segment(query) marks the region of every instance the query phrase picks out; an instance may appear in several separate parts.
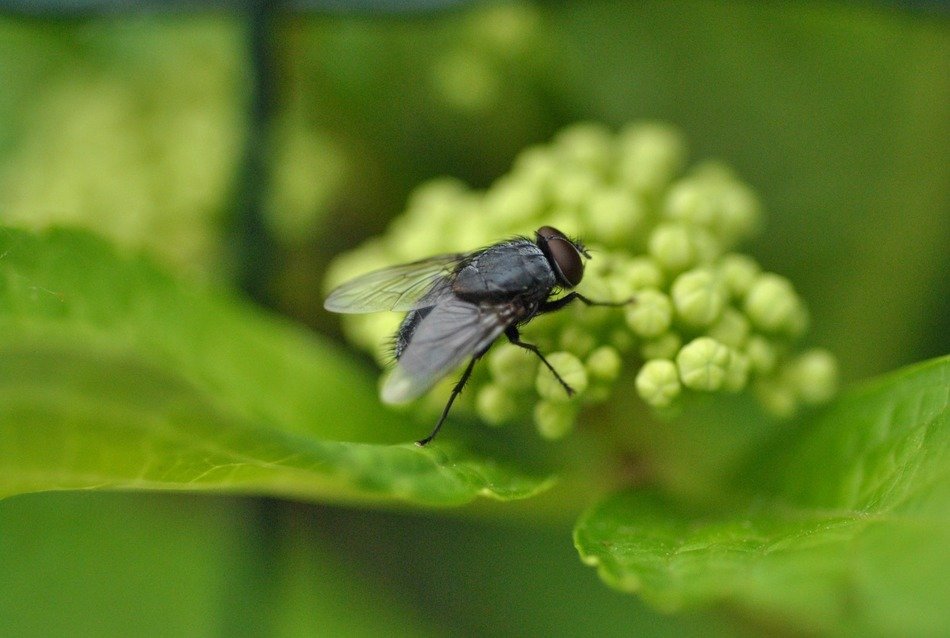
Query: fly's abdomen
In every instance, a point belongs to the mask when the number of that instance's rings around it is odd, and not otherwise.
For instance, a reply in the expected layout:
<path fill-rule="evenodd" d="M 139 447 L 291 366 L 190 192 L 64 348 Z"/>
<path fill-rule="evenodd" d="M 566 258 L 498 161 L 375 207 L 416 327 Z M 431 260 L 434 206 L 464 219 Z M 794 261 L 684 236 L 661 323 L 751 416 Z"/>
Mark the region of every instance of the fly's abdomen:
<path fill-rule="evenodd" d="M 395 337 L 393 354 L 396 360 L 398 361 L 409 344 L 419 324 L 432 309 L 432 306 L 420 309 L 411 311 L 405 316 L 396 333 Z"/>

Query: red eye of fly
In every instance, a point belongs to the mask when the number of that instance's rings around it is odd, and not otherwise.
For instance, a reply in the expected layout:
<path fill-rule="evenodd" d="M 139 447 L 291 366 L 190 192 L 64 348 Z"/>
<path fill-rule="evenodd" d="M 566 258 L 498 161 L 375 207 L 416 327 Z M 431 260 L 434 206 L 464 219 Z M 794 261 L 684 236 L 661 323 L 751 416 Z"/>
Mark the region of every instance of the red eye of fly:
<path fill-rule="evenodd" d="M 538 239 L 537 243 L 544 253 L 556 274 L 560 285 L 569 288 L 577 286 L 582 281 L 584 270 L 584 264 L 578 247 L 560 231 L 550 226 L 545 226 L 538 229 L 536 233 Z"/>

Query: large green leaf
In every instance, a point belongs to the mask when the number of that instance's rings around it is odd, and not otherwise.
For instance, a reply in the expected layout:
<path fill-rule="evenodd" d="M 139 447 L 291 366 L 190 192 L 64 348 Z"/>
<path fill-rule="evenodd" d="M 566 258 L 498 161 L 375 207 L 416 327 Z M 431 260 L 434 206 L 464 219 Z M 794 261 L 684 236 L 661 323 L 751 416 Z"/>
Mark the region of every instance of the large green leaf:
<path fill-rule="evenodd" d="M 409 422 L 381 408 L 375 395 L 374 383 L 326 343 L 285 321 L 267 315 L 248 304 L 173 280 L 145 259 L 120 257 L 107 243 L 85 232 L 54 230 L 40 236 L 12 229 L 0 229 L 0 496 L 42 490 L 92 488 L 215 491 L 270 494 L 322 500 L 391 499 L 434 505 L 462 504 L 480 494 L 502 499 L 527 497 L 549 482 L 440 444 L 424 450 L 403 442 L 419 437 Z"/>
<path fill-rule="evenodd" d="M 585 562 L 598 566 L 604 580 L 621 589 L 640 592 L 644 598 L 669 609 L 721 600 L 791 621 L 808 630 L 855 630 L 898 635 L 933 635 L 950 633 L 950 500 L 950 356 L 903 369 L 847 395 L 774 449 L 760 456 L 742 480 L 752 494 L 740 508 L 728 511 L 677 507 L 655 494 L 627 492 L 612 496 L 589 511 L 575 528 L 575 542 Z"/>

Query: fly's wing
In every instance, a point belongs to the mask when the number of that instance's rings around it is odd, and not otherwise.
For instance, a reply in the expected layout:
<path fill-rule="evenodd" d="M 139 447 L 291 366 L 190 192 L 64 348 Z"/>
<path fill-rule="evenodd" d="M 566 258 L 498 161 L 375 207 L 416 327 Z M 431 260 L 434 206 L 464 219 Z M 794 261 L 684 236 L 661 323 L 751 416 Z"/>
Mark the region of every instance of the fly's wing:
<path fill-rule="evenodd" d="M 420 322 L 381 391 L 381 397 L 384 403 L 394 404 L 407 402 L 421 395 L 440 379 L 457 367 L 466 359 L 484 350 L 512 323 L 517 320 L 514 309 L 509 305 L 473 304 L 454 297 L 449 297 L 436 305 Z"/>
<path fill-rule="evenodd" d="M 453 272 L 458 263 L 466 258 L 466 254 L 456 253 L 435 256 L 415 262 L 398 265 L 371 272 L 344 283 L 329 294 L 324 304 L 325 309 L 340 313 L 364 313 L 380 311 L 406 311 L 434 305 L 450 293 L 448 278 Z"/>

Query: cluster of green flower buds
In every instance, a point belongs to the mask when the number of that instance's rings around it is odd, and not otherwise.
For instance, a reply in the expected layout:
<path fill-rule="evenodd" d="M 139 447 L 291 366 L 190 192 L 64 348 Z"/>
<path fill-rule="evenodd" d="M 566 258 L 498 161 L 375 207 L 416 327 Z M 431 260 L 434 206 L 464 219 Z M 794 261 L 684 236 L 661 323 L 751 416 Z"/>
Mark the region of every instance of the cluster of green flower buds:
<path fill-rule="evenodd" d="M 755 231 L 761 216 L 760 203 L 751 189 L 720 163 L 704 163 L 683 174 L 686 151 L 681 134 L 669 125 L 639 122 L 615 134 L 596 124 L 579 124 L 562 131 L 551 144 L 527 149 L 517 158 L 513 170 L 479 193 L 454 180 L 437 180 L 421 186 L 412 197 L 406 213 L 394 221 L 386 234 L 337 259 L 327 280 L 330 286 L 377 268 L 445 252 L 469 251 L 514 235 L 530 236 L 541 225 L 550 225 L 583 240 L 593 256 L 577 291 L 592 299 L 615 302 L 633 297 L 636 301 L 621 308 L 574 306 L 536 318 L 522 328 L 523 340 L 537 344 L 576 394 L 569 398 L 552 374 L 530 353 L 502 341 L 493 346 L 469 382 L 464 401 L 485 423 L 500 424 L 531 418 L 546 438 L 559 438 L 571 430 L 582 405 L 606 400 L 626 385 L 657 411 L 667 410 L 687 393 L 738 392 L 751 386 L 767 410 L 780 416 L 792 415 L 799 405 L 824 402 L 836 391 L 837 361 L 825 350 L 796 351 L 795 345 L 808 327 L 808 312 L 788 279 L 762 270 L 751 257 L 735 252 L 735 246 Z M 347 337 L 385 363 L 392 359 L 387 345 L 401 318 L 393 313 L 345 316 Z M 449 379 L 422 401 L 437 413 L 455 379 Z"/>

